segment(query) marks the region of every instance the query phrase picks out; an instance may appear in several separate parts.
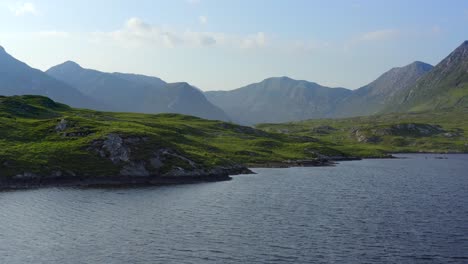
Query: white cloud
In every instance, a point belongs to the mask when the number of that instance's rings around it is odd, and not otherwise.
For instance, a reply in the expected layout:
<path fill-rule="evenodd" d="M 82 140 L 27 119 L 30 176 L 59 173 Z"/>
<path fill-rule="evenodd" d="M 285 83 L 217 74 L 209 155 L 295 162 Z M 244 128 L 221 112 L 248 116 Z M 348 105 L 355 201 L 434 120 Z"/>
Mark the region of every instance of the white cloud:
<path fill-rule="evenodd" d="M 266 46 L 268 42 L 266 34 L 261 32 L 246 36 L 216 32 L 204 32 L 188 30 L 182 31 L 148 24 L 138 18 L 132 18 L 127 20 L 122 28 L 111 32 L 99 32 L 94 34 L 94 37 L 101 40 L 110 39 L 126 45 L 130 44 L 135 45 L 154 45 L 172 48 L 180 46 L 196 47 L 221 46 L 239 48 L 261 48 Z"/>
<path fill-rule="evenodd" d="M 343 47 L 344 51 L 347 52 L 352 48 L 360 45 L 366 43 L 378 43 L 386 41 L 390 41 L 396 39 L 402 35 L 402 31 L 395 29 L 382 29 L 373 31 L 365 32 L 355 36 L 352 38 L 344 42 Z"/>
<path fill-rule="evenodd" d="M 378 30 L 364 33 L 358 37 L 358 40 L 363 41 L 377 41 L 393 39 L 399 36 L 400 32 L 400 31 L 393 29 L 386 29 L 382 30 Z"/>
<path fill-rule="evenodd" d="M 242 40 L 241 47 L 244 48 L 256 48 L 263 47 L 265 46 L 267 42 L 265 33 L 261 32 L 258 33 L 254 35 L 248 36 Z"/>
<path fill-rule="evenodd" d="M 10 7 L 10 11 L 17 16 L 22 16 L 30 14 L 31 15 L 38 15 L 39 13 L 34 4 L 30 2 L 25 2 L 23 3 L 18 3 L 11 6 Z"/>
<path fill-rule="evenodd" d="M 208 18 L 205 16 L 199 16 L 199 20 L 200 24 L 204 25 L 208 23 Z"/>

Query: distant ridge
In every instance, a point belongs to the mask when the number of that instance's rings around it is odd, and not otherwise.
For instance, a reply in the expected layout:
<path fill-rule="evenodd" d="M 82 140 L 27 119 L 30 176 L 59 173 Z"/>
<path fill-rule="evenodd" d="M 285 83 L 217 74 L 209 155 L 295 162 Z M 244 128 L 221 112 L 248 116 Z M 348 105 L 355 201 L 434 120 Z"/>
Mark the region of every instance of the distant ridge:
<path fill-rule="evenodd" d="M 76 107 L 125 112 L 158 113 L 178 113 L 197 116 L 203 118 L 237 122 L 242 124 L 275 123 L 321 118 L 336 118 L 362 116 L 385 113 L 420 111 L 464 107 L 468 107 L 468 40 L 464 42 L 434 67 L 421 61 L 416 61 L 405 66 L 392 68 L 367 85 L 355 90 L 325 87 L 313 82 L 302 80 L 295 80 L 286 76 L 269 78 L 231 91 L 216 91 L 204 92 L 186 82 L 168 83 L 157 77 L 117 72 L 109 73 L 83 68 L 77 62 L 67 61 L 49 69 L 46 74 L 27 65 L 11 56 L 0 45 L 0 95 L 19 95 L 28 94 L 48 96 L 55 100 Z"/>
<path fill-rule="evenodd" d="M 230 91 L 214 91 L 206 92 L 207 98 L 222 109 L 237 122 L 248 124 L 286 122 L 314 118 L 331 117 L 335 107 L 345 98 L 352 93 L 350 90 L 342 88 L 331 88 L 319 85 L 319 84 L 302 80 L 295 80 L 285 76 L 281 77 L 275 77 L 266 79 L 261 82 L 252 84 L 241 88 Z"/>
<path fill-rule="evenodd" d="M 208 119 L 213 119 L 226 121 L 231 120 L 222 110 L 212 104 L 207 100 L 202 92 L 186 83 L 169 84 L 156 77 L 135 74 L 119 73 L 108 73 L 82 67 L 77 63 L 72 61 L 68 61 L 53 67 L 46 71 L 47 74 L 76 88 L 88 96 L 103 102 L 110 106 L 112 111 L 127 112 L 154 113 L 177 113 L 195 116 Z"/>
<path fill-rule="evenodd" d="M 400 92 L 394 98 L 388 105 L 384 112 L 418 111 L 440 109 L 455 107 L 468 107 L 468 40 L 464 42 L 433 68 L 430 72 L 420 79 L 408 89 Z"/>
<path fill-rule="evenodd" d="M 464 41 L 461 45 L 435 67 L 421 61 L 417 61 L 402 67 L 393 68 L 386 72 L 369 84 L 353 91 L 345 89 L 324 87 L 312 82 L 294 80 L 287 77 L 270 78 L 261 82 L 230 91 L 211 91 L 205 93 L 210 100 L 239 122 L 249 124 L 285 122 L 321 118 L 334 118 L 364 116 L 383 113 L 430 110 L 457 107 L 468 107 L 468 41 Z"/>
<path fill-rule="evenodd" d="M 332 117 L 345 117 L 362 116 L 375 114 L 380 112 L 387 107 L 387 104 L 396 99 L 399 93 L 406 91 L 422 77 L 432 70 L 433 66 L 423 62 L 417 61 L 402 67 L 396 67 L 386 72 L 369 84 L 356 90 L 337 107 Z"/>
<path fill-rule="evenodd" d="M 103 104 L 86 96 L 73 87 L 67 84 L 49 76 L 41 71 L 30 67 L 26 64 L 16 59 L 7 53 L 4 48 L 0 46 L 0 95 L 4 95 L 8 96 L 13 95 L 40 95 L 47 96 L 57 101 L 68 104 L 75 107 L 85 108 L 89 108 L 105 110 L 107 108 Z"/>

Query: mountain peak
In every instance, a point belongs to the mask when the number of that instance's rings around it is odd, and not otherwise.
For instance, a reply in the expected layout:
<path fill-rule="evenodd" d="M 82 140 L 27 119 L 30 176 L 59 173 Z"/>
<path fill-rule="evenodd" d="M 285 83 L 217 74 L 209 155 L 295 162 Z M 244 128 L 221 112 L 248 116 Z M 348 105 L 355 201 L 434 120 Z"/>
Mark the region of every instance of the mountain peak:
<path fill-rule="evenodd" d="M 460 53 L 464 55 L 465 57 L 468 53 L 468 40 L 465 41 L 452 52 L 449 56 L 453 55 L 454 54 L 458 54 Z"/>
<path fill-rule="evenodd" d="M 425 73 L 431 70 L 434 66 L 431 65 L 427 63 L 420 61 L 415 61 L 411 63 L 403 66 L 395 67 L 386 72 L 380 76 L 377 80 L 382 77 L 385 76 L 401 75 L 402 74 L 414 72 L 414 71 L 419 72 Z M 398 77 L 399 78 L 402 76 Z"/>
<path fill-rule="evenodd" d="M 167 84 L 169 85 L 167 86 L 172 87 L 184 88 L 184 89 L 188 88 L 192 89 L 192 87 L 189 83 L 185 82 L 176 82 L 172 83 Z"/>
<path fill-rule="evenodd" d="M 54 72 L 59 72 L 63 73 L 68 72 L 68 73 L 77 72 L 83 70 L 83 69 L 78 63 L 69 60 L 63 63 L 52 67 L 46 71 L 49 75 Z"/>
<path fill-rule="evenodd" d="M 423 70 L 425 73 L 433 68 L 433 66 L 427 63 L 420 61 L 414 61 L 414 62 L 402 68 L 413 68 Z"/>
<path fill-rule="evenodd" d="M 456 50 L 457 52 L 457 50 L 460 51 L 467 51 L 468 49 L 468 40 L 464 41 Z"/>
<path fill-rule="evenodd" d="M 77 68 L 82 69 L 82 67 L 77 63 L 73 61 L 69 60 L 61 64 L 61 66 L 71 68 Z"/>
<path fill-rule="evenodd" d="M 433 66 L 429 64 L 421 61 L 415 61 L 413 62 L 409 65 L 424 66 Z"/>
<path fill-rule="evenodd" d="M 6 52 L 4 48 L 2 48 L 4 47 L 0 45 L 0 51 L 1 53 L 5 53 Z"/>
<path fill-rule="evenodd" d="M 269 80 L 273 80 L 288 81 L 293 81 L 295 80 L 287 76 L 281 76 L 279 77 L 272 77 L 265 79 L 265 81 Z"/>

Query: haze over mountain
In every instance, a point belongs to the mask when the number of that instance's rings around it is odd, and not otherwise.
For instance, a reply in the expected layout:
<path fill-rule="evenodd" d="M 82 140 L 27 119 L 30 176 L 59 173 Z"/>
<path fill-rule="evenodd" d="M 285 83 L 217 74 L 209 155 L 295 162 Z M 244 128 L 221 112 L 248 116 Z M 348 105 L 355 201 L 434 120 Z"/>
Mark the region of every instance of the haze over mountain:
<path fill-rule="evenodd" d="M 275 77 L 266 79 L 259 83 L 255 83 L 232 91 L 213 91 L 205 93 L 208 99 L 223 110 L 236 121 L 242 123 L 251 124 L 269 122 L 281 122 L 294 121 L 313 118 L 331 117 L 336 105 L 340 104 L 342 100 L 352 93 L 350 90 L 342 88 L 333 88 L 325 87 L 315 83 L 302 80 L 296 80 L 286 77 Z"/>
<path fill-rule="evenodd" d="M 229 115 L 239 122 L 248 124 L 265 123 L 276 123 L 319 118 L 329 118 L 362 116 L 374 114 L 381 112 L 402 92 L 406 91 L 434 67 L 424 62 L 417 61 L 403 67 L 397 67 L 388 71 L 369 84 L 356 90 L 350 90 L 342 88 L 329 88 L 311 82 L 294 80 L 287 77 L 275 78 L 269 78 L 257 84 L 253 84 L 231 91 L 222 91 L 206 92 L 208 99 L 221 108 Z"/>
<path fill-rule="evenodd" d="M 293 80 L 287 77 L 267 79 L 259 83 L 250 85 L 231 91 L 225 91 L 205 92 L 208 98 L 238 122 L 252 124 L 268 122 L 275 123 L 320 118 L 353 117 L 384 113 L 440 109 L 454 107 L 468 107 L 468 41 L 466 41 L 435 67 L 423 62 L 417 61 L 405 66 L 394 68 L 385 73 L 369 84 L 353 91 L 341 88 L 330 88 L 321 86 L 315 83 Z"/>
<path fill-rule="evenodd" d="M 90 69 L 83 68 L 75 62 L 69 61 L 53 67 L 45 72 L 51 76 L 79 89 L 84 94 L 101 101 L 110 106 L 112 111 L 129 112 L 152 113 L 177 113 L 191 115 L 209 119 L 229 120 L 228 116 L 220 109 L 212 104 L 207 100 L 202 92 L 187 83 L 173 83 L 169 84 L 156 77 L 133 74 L 119 73 L 108 73 Z"/>
<path fill-rule="evenodd" d="M 26 64 L 16 59 L 7 53 L 4 48 L 0 46 L 0 95 L 23 95 L 27 94 L 48 96 L 54 100 L 68 104 L 75 107 L 101 109 L 106 109 L 104 105 L 97 102 L 86 96 L 73 87 L 63 82 L 57 80 L 53 78 L 41 71 L 30 67 Z"/>
<path fill-rule="evenodd" d="M 416 111 L 440 109 L 454 107 L 468 107 L 468 41 L 465 41 L 457 48 L 438 64 L 427 74 L 416 82 L 415 84 L 408 89 L 399 92 L 388 105 L 384 112 Z"/>
<path fill-rule="evenodd" d="M 48 96 L 55 100 L 77 107 L 124 112 L 159 113 L 177 113 L 191 115 L 209 119 L 228 120 L 243 124 L 274 123 L 320 118 L 354 117 L 383 113 L 429 110 L 468 106 L 468 41 L 465 41 L 435 67 L 425 63 L 417 61 L 405 66 L 391 69 L 367 85 L 353 91 L 345 88 L 330 88 L 311 82 L 283 77 L 274 77 L 230 91 L 213 91 L 205 93 L 185 82 L 175 83 L 167 83 L 156 77 L 124 73 L 108 73 L 90 69 L 86 69 L 71 61 L 52 67 L 45 73 L 32 68 L 7 54 L 4 49 L 0 47 L 0 95 L 16 95 L 31 94 Z"/>
<path fill-rule="evenodd" d="M 396 67 L 386 72 L 369 84 L 356 90 L 340 104 L 339 104 L 334 112 L 333 117 L 343 117 L 362 116 L 375 114 L 383 110 L 394 98 L 400 92 L 406 91 L 411 86 L 415 84 L 419 79 L 430 71 L 434 67 L 424 62 L 416 61 L 403 67 Z"/>

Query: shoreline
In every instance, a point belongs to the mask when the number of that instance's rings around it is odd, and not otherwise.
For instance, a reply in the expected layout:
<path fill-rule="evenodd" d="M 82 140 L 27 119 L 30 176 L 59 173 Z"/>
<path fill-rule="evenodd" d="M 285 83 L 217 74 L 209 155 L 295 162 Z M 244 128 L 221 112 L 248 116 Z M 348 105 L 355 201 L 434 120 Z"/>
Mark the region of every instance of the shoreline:
<path fill-rule="evenodd" d="M 247 164 L 247 168 L 281 168 L 302 167 L 315 167 L 334 166 L 339 163 L 336 162 L 345 161 L 353 161 L 365 159 L 366 158 L 354 157 L 325 157 L 327 158 L 322 158 L 311 160 L 290 160 L 279 162 L 272 162 L 252 164 Z"/>
<path fill-rule="evenodd" d="M 74 177 L 52 178 L 24 179 L 5 179 L 0 181 L 0 191 L 9 190 L 19 190 L 34 189 L 52 187 L 65 187 L 88 188 L 136 187 L 145 186 L 160 186 L 212 182 L 228 181 L 232 179 L 231 175 L 236 175 L 234 174 L 222 174 L 218 175 L 193 176 L 173 177 L 163 177 L 159 176 L 139 177 L 124 177 L 120 176 L 116 177 Z"/>
<path fill-rule="evenodd" d="M 17 190 L 23 190 L 56 187 L 91 188 L 122 188 L 177 185 L 227 181 L 233 180 L 231 176 L 254 174 L 256 173 L 249 169 L 264 168 L 275 168 L 312 167 L 334 167 L 342 161 L 356 161 L 370 159 L 403 159 L 406 157 L 398 157 L 393 155 L 418 154 L 430 154 L 434 155 L 447 154 L 454 155 L 458 154 L 462 155 L 467 153 L 462 153 L 458 152 L 454 153 L 416 152 L 406 152 L 404 153 L 394 153 L 385 157 L 334 157 L 312 160 L 291 160 L 280 162 L 274 162 L 254 164 L 247 164 L 246 167 L 226 170 L 222 173 L 201 175 L 201 174 L 185 176 L 162 176 L 158 175 L 146 176 L 114 176 L 84 177 L 77 176 L 59 177 L 15 178 L 0 179 L 0 191 Z"/>
<path fill-rule="evenodd" d="M 40 177 L 40 176 L 21 178 L 16 178 L 12 177 L 0 179 L 0 191 L 9 190 L 34 189 L 48 187 L 66 187 L 89 188 L 125 187 L 150 186 L 159 186 L 213 182 L 228 181 L 232 179 L 232 176 L 242 174 L 256 174 L 246 167 L 240 166 L 238 167 L 225 168 L 222 170 L 217 170 L 210 173 L 194 173 L 183 175 L 167 175 L 163 176 L 159 175 L 141 176 L 99 176 L 95 177 L 87 176 L 71 176 L 49 177 Z"/>

